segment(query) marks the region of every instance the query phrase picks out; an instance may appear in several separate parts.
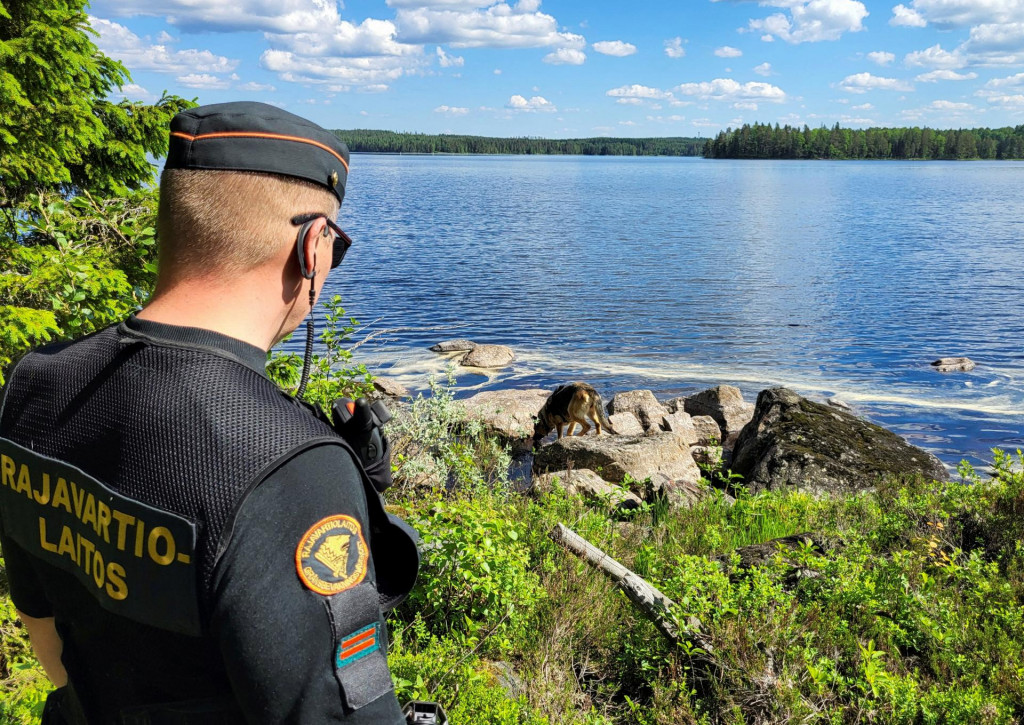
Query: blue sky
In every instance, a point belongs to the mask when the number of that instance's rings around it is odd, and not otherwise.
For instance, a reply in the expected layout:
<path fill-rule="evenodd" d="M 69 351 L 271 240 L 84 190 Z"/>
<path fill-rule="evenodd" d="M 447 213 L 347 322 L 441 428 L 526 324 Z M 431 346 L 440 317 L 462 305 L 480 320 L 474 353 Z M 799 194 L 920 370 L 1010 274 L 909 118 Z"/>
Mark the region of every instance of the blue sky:
<path fill-rule="evenodd" d="M 691 0 L 615 2 L 604 0 L 276 0 L 93 0 L 90 11 L 100 49 L 125 63 L 134 81 L 121 92 L 132 99 L 153 100 L 164 90 L 207 103 L 254 99 L 279 105 L 328 127 L 561 138 L 596 136 L 709 136 L 727 127 L 755 121 L 796 125 L 990 127 L 1024 124 L 1024 0 L 907 0 L 903 3 L 844 0 Z"/>

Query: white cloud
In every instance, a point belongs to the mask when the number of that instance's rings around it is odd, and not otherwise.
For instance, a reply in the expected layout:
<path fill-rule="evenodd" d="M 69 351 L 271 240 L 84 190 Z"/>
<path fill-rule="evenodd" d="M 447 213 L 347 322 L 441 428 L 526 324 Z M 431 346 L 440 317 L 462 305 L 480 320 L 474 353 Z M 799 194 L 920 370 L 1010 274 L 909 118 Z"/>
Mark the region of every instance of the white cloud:
<path fill-rule="evenodd" d="M 870 90 L 913 91 L 913 86 L 905 81 L 894 78 L 879 77 L 866 72 L 848 76 L 840 83 L 840 87 L 845 91 L 853 93 L 864 93 Z"/>
<path fill-rule="evenodd" d="M 582 65 L 586 60 L 586 54 L 577 49 L 567 48 L 560 48 L 544 56 L 543 61 L 548 64 L 561 65 Z"/>
<path fill-rule="evenodd" d="M 859 104 L 861 105 L 851 106 L 851 110 L 865 111 L 868 110 L 874 110 L 873 104 L 869 103 Z"/>
<path fill-rule="evenodd" d="M 742 51 L 736 48 L 729 46 L 723 46 L 718 48 L 714 51 L 714 55 L 721 58 L 735 58 L 743 55 Z"/>
<path fill-rule="evenodd" d="M 312 32 L 331 27 L 339 22 L 337 3 L 332 0 L 235 0 L 229 2 L 197 2 L 193 0 L 93 0 L 90 10 L 99 14 L 120 17 L 149 16 L 166 18 L 169 23 L 187 32 L 220 31 L 228 32 L 253 30 L 279 33 Z"/>
<path fill-rule="evenodd" d="M 788 98 L 783 90 L 773 85 L 762 82 L 750 82 L 741 84 L 732 79 L 715 79 L 709 82 L 686 83 L 677 86 L 673 90 L 683 95 L 696 97 L 702 100 L 712 100 L 736 102 L 748 101 L 783 102 Z"/>
<path fill-rule="evenodd" d="M 193 73 L 176 77 L 177 82 L 186 87 L 202 89 L 226 89 L 230 87 L 232 81 L 209 74 L 201 74 Z"/>
<path fill-rule="evenodd" d="M 925 27 L 927 22 L 915 9 L 909 8 L 902 4 L 892 7 L 893 14 L 889 21 L 890 26 L 919 27 Z"/>
<path fill-rule="evenodd" d="M 625 121 L 621 121 L 620 120 L 619 125 L 626 126 L 636 126 L 637 124 L 636 122 L 629 120 Z"/>
<path fill-rule="evenodd" d="M 906 65 L 912 67 L 924 67 L 944 69 L 957 69 L 965 66 L 967 61 L 958 49 L 951 52 L 943 49 L 937 44 L 924 50 L 908 53 L 903 60 Z"/>
<path fill-rule="evenodd" d="M 339 91 L 349 90 L 348 84 L 357 86 L 384 85 L 401 77 L 406 71 L 407 60 L 400 57 L 387 56 L 356 58 L 310 57 L 287 51 L 271 49 L 261 54 L 259 63 L 263 68 L 279 73 L 282 80 L 288 82 L 311 83 L 330 83 Z"/>
<path fill-rule="evenodd" d="M 284 34 L 267 33 L 266 37 L 274 48 L 287 50 L 306 57 L 333 57 L 337 58 L 379 56 L 421 56 L 424 49 L 419 45 L 403 43 L 396 40 L 397 28 L 391 21 L 368 18 L 358 25 L 345 21 L 338 21 L 332 25 L 314 32 L 303 32 Z"/>
<path fill-rule="evenodd" d="M 915 81 L 926 82 L 974 80 L 978 77 L 977 73 L 972 72 L 962 73 L 947 69 L 940 69 L 921 74 L 915 77 Z"/>
<path fill-rule="evenodd" d="M 552 112 L 557 111 L 556 107 L 549 101 L 541 96 L 534 96 L 528 99 L 521 95 L 512 95 L 504 107 L 511 110 L 531 112 L 536 111 L 543 111 Z"/>
<path fill-rule="evenodd" d="M 469 109 L 465 107 L 453 107 L 445 105 L 441 105 L 434 109 L 434 113 L 440 113 L 452 116 L 457 116 L 469 114 Z"/>
<path fill-rule="evenodd" d="M 686 53 L 685 49 L 682 47 L 684 42 L 682 38 L 677 36 L 677 37 L 670 39 L 664 41 L 664 53 L 670 58 L 676 59 L 684 57 Z"/>
<path fill-rule="evenodd" d="M 789 15 L 778 13 L 763 19 L 751 19 L 748 24 L 748 31 L 762 33 L 762 40 L 772 40 L 777 37 L 793 44 L 839 39 L 844 33 L 864 30 L 863 21 L 869 14 L 864 4 L 858 0 L 761 0 L 759 5 L 781 8 L 789 11 Z"/>
<path fill-rule="evenodd" d="M 96 44 L 103 53 L 123 62 L 131 71 L 146 70 L 161 72 L 185 74 L 194 73 L 227 73 L 238 67 L 239 61 L 215 54 L 208 50 L 189 49 L 183 50 L 174 50 L 163 44 L 151 45 L 124 26 L 101 18 L 90 17 L 90 24 L 98 34 Z"/>
<path fill-rule="evenodd" d="M 502 69 L 494 69 L 493 74 L 496 75 L 501 75 L 502 73 Z"/>
<path fill-rule="evenodd" d="M 248 82 L 237 86 L 236 89 L 241 91 L 254 92 L 275 91 L 276 87 L 269 84 L 263 84 L 255 82 Z"/>
<path fill-rule="evenodd" d="M 583 36 L 559 31 L 555 18 L 546 14 L 528 10 L 534 3 L 511 6 L 503 2 L 493 4 L 486 2 L 436 2 L 432 3 L 422 1 L 407 10 L 405 2 L 390 2 L 392 6 L 400 6 L 395 19 L 399 40 L 408 43 L 424 43 L 447 44 L 457 48 L 476 47 L 509 48 L 563 47 L 581 49 L 586 42 Z M 480 5 L 490 5 L 482 10 Z"/>
<path fill-rule="evenodd" d="M 772 67 L 769 62 L 765 62 L 753 68 L 754 73 L 766 77 L 772 75 Z"/>
<path fill-rule="evenodd" d="M 741 110 L 758 111 L 758 104 L 754 102 L 738 102 L 733 104 L 733 109 Z"/>
<path fill-rule="evenodd" d="M 1001 24 L 1024 22 L 1024 0 L 912 0 L 910 9 L 901 5 L 894 9 L 894 20 L 897 8 L 901 8 L 910 17 L 916 16 L 941 28 L 958 28 L 986 24 Z"/>
<path fill-rule="evenodd" d="M 718 127 L 721 125 L 706 118 L 699 118 L 694 120 L 690 123 L 696 127 Z"/>
<path fill-rule="evenodd" d="M 629 56 L 637 52 L 637 47 L 630 43 L 616 40 L 614 41 L 602 41 L 593 43 L 592 48 L 597 52 L 606 55 L 621 57 Z"/>
<path fill-rule="evenodd" d="M 158 100 L 158 96 L 138 84 L 128 83 L 123 86 L 120 90 L 111 93 L 111 98 L 118 99 L 123 99 L 131 101 L 137 101 L 145 103 L 152 103 Z"/>
<path fill-rule="evenodd" d="M 1024 22 L 1016 22 L 1001 24 L 984 24 L 971 28 L 969 39 L 957 49 L 969 57 L 971 64 L 988 66 L 1001 65 L 1015 65 L 1024 64 Z"/>
<path fill-rule="evenodd" d="M 972 104 L 961 102 L 953 102 L 946 100 L 935 100 L 927 107 L 932 110 L 955 111 L 968 110 L 972 110 L 975 108 Z"/>
<path fill-rule="evenodd" d="M 1024 109 L 1024 94 L 1002 95 L 995 94 L 987 96 L 987 99 L 990 104 L 1000 105 L 1010 109 Z"/>
<path fill-rule="evenodd" d="M 866 55 L 867 59 L 881 66 L 885 66 L 891 64 L 897 59 L 894 53 L 883 51 L 873 51 L 875 52 L 870 52 Z"/>
<path fill-rule="evenodd" d="M 605 93 L 608 96 L 618 98 L 627 98 L 645 100 L 651 100 L 670 99 L 673 97 L 672 93 L 655 88 L 636 84 L 611 89 Z"/>
<path fill-rule="evenodd" d="M 439 64 L 442 68 L 455 67 L 462 67 L 465 61 L 463 57 L 449 55 L 440 47 L 436 47 L 436 53 Z"/>
<path fill-rule="evenodd" d="M 989 80 L 985 85 L 986 88 L 1024 88 L 1024 73 L 1020 73 L 1004 78 Z"/>
<path fill-rule="evenodd" d="M 642 98 L 626 97 L 616 98 L 616 103 L 623 105 L 643 105 L 647 102 Z"/>
<path fill-rule="evenodd" d="M 667 116 L 654 116 L 650 115 L 646 117 L 646 120 L 659 123 L 672 122 L 681 122 L 686 120 L 686 117 L 681 115 L 674 114 Z"/>

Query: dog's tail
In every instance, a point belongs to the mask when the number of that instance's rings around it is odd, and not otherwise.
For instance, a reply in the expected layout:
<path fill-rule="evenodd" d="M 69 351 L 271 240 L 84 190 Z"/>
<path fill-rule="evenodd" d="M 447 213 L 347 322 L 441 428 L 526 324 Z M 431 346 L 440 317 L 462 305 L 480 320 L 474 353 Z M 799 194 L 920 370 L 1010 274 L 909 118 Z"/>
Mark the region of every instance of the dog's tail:
<path fill-rule="evenodd" d="M 590 394 L 594 405 L 600 417 L 601 424 L 607 429 L 610 434 L 617 434 L 610 422 L 602 399 L 599 393 L 594 389 Z"/>

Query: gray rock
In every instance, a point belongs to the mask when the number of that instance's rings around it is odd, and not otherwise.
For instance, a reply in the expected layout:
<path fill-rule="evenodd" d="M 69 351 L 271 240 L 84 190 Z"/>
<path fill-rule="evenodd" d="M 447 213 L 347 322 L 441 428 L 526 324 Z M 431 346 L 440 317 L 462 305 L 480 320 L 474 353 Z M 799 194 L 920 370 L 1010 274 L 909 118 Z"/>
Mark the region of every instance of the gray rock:
<path fill-rule="evenodd" d="M 442 353 L 468 351 L 477 347 L 477 343 L 464 339 L 455 339 L 441 342 L 429 348 L 432 351 Z"/>
<path fill-rule="evenodd" d="M 640 508 L 643 503 L 639 496 L 604 480 L 596 473 L 589 469 L 573 469 L 552 472 L 534 476 L 531 488 L 532 493 L 545 493 L 551 490 L 555 479 L 571 495 L 578 495 L 588 500 L 608 502 L 614 508 L 621 511 Z"/>
<path fill-rule="evenodd" d="M 846 492 L 874 486 L 879 478 L 921 475 L 929 479 L 948 480 L 948 474 L 938 459 L 925 451 L 909 444 L 894 433 L 843 411 L 808 400 L 785 388 L 771 388 L 758 395 L 755 415 L 739 436 L 733 453 L 732 470 L 745 478 L 744 483 L 753 491 L 789 486 L 820 493 Z"/>
<path fill-rule="evenodd" d="M 675 397 L 664 402 L 664 407 L 671 413 L 682 411 L 685 411 L 685 405 L 686 397 Z"/>
<path fill-rule="evenodd" d="M 619 483 L 628 475 L 637 483 L 661 473 L 669 479 L 698 483 L 701 475 L 684 438 L 672 433 L 650 436 L 612 436 L 563 438 L 541 448 L 535 455 L 533 469 L 536 473 L 564 470 L 568 468 L 591 469 L 607 481 Z"/>
<path fill-rule="evenodd" d="M 834 407 L 849 411 L 853 410 L 851 405 L 845 401 L 838 397 L 834 396 L 827 399 L 827 404 Z"/>
<path fill-rule="evenodd" d="M 736 435 L 753 416 L 754 406 L 744 401 L 741 392 L 735 386 L 721 385 L 700 392 L 685 399 L 684 410 L 692 416 L 706 415 L 712 417 L 719 425 L 726 439 Z"/>
<path fill-rule="evenodd" d="M 684 412 L 677 412 L 665 415 L 662 420 L 662 429 L 680 436 L 691 446 L 699 443 L 699 436 L 690 415 Z"/>
<path fill-rule="evenodd" d="M 973 370 L 977 365 L 972 360 L 966 357 L 948 357 L 942 358 L 930 363 L 938 372 L 965 372 Z"/>
<path fill-rule="evenodd" d="M 635 415 L 645 430 L 659 426 L 662 419 L 669 411 L 657 400 L 652 391 L 648 390 L 634 390 L 615 394 L 608 406 L 609 414 L 631 413 Z"/>
<path fill-rule="evenodd" d="M 718 424 L 711 416 L 699 415 L 697 416 L 692 416 L 691 420 L 697 434 L 697 443 L 704 446 L 713 445 L 720 445 L 722 442 L 722 437 L 721 430 Z"/>
<path fill-rule="evenodd" d="M 471 420 L 479 421 L 488 432 L 509 440 L 523 440 L 533 436 L 535 418 L 550 394 L 549 390 L 539 389 L 526 389 L 524 390 L 502 390 L 484 391 L 460 402 Z"/>
<path fill-rule="evenodd" d="M 691 447 L 691 453 L 699 467 L 708 470 L 717 471 L 721 469 L 723 458 L 723 451 L 721 447 L 717 446 L 711 446 L 699 445 Z"/>
<path fill-rule="evenodd" d="M 509 365 L 515 358 L 514 352 L 509 347 L 502 345 L 481 344 L 473 347 L 459 363 L 463 366 L 467 367 L 500 368 Z"/>
<path fill-rule="evenodd" d="M 609 415 L 609 421 L 616 434 L 628 436 L 642 435 L 644 432 L 643 426 L 633 413 L 618 413 Z"/>
<path fill-rule="evenodd" d="M 383 377 L 376 377 L 373 382 L 374 389 L 378 392 L 385 396 L 393 398 L 406 398 L 411 396 L 410 391 L 403 385 L 394 379 Z"/>
<path fill-rule="evenodd" d="M 703 482 L 699 480 L 695 481 L 688 479 L 675 479 L 660 473 L 651 477 L 644 493 L 646 501 L 654 501 L 658 499 L 665 499 L 671 506 L 690 508 L 696 503 L 712 494 L 711 489 Z"/>

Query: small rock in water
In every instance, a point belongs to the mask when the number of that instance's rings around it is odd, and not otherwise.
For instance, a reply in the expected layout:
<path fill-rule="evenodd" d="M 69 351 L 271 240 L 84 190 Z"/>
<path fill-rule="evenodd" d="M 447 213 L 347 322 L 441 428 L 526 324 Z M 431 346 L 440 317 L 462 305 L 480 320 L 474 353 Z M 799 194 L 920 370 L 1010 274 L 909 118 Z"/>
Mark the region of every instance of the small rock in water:
<path fill-rule="evenodd" d="M 972 360 L 966 357 L 948 357 L 940 358 L 930 364 L 940 372 L 952 372 L 959 371 L 966 372 L 974 369 L 976 365 Z"/>
<path fill-rule="evenodd" d="M 464 339 L 455 339 L 441 342 L 429 348 L 432 351 L 442 353 L 468 351 L 476 347 L 477 343 Z"/>
<path fill-rule="evenodd" d="M 395 398 L 402 398 L 411 397 L 411 393 L 407 388 L 397 381 L 393 379 L 384 377 L 376 377 L 373 382 L 374 389 L 385 396 Z"/>
<path fill-rule="evenodd" d="M 460 362 L 461 366 L 470 367 L 499 368 L 507 366 L 516 358 L 511 348 L 503 345 L 483 344 L 474 346 Z"/>

